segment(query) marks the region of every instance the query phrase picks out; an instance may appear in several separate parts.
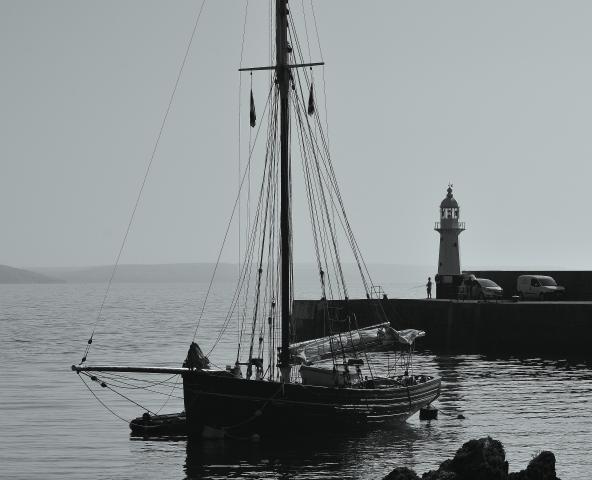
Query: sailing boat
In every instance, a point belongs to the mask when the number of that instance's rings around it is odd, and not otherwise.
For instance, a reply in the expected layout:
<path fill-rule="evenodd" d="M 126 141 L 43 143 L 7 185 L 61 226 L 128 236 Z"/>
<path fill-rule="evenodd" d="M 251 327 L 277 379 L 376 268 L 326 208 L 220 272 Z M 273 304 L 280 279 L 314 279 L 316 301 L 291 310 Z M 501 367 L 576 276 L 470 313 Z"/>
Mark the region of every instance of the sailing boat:
<path fill-rule="evenodd" d="M 233 312 L 244 295 L 254 302 L 250 314 L 244 313 L 236 361 L 225 368 L 215 368 L 196 342 L 192 342 L 182 368 L 94 365 L 86 364 L 86 354 L 81 363 L 71 368 L 78 373 L 92 372 L 95 380 L 101 372 L 167 373 L 182 375 L 187 428 L 190 435 L 201 435 L 212 431 L 230 435 L 240 432 L 252 432 L 271 435 L 302 430 L 320 432 L 322 428 L 349 428 L 403 421 L 436 399 L 440 391 L 440 379 L 424 375 L 415 375 L 410 371 L 414 340 L 424 333 L 414 330 L 395 331 L 386 320 L 370 328 L 358 328 L 357 318 L 347 309 L 348 292 L 337 247 L 337 224 L 341 225 L 356 260 L 369 302 L 374 301 L 370 294 L 369 275 L 347 218 L 315 106 L 312 84 L 312 68 L 324 63 L 304 63 L 287 0 L 275 0 L 275 65 L 242 70 L 266 70 L 273 73 L 269 97 L 269 115 L 265 162 L 258 203 L 247 249 L 250 255 L 243 265 L 239 285 L 231 303 Z M 293 298 L 292 239 L 292 192 L 291 147 L 295 142 L 300 148 L 313 233 L 323 307 L 329 335 L 321 340 L 290 345 Z M 391 348 L 398 344 L 402 371 L 397 375 L 377 376 L 366 351 L 378 346 Z M 243 295 L 251 277 L 248 271 L 253 271 L 253 293 Z M 298 136 L 293 140 L 290 127 L 292 120 L 298 128 Z M 341 298 L 341 307 L 336 309 L 334 300 Z M 250 346 L 243 350 L 242 340 Z M 251 127 L 255 123 L 251 109 Z"/>

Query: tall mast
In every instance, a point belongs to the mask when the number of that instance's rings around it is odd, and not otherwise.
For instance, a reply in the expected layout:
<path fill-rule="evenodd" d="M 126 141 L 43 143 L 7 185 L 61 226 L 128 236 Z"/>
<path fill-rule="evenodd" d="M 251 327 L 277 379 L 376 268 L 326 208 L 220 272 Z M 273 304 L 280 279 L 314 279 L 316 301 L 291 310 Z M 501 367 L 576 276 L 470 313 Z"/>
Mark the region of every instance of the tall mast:
<path fill-rule="evenodd" d="M 290 187 L 289 116 L 289 85 L 290 77 L 288 65 L 288 4 L 287 0 L 276 0 L 276 74 L 280 97 L 280 164 L 281 200 L 280 223 L 281 253 L 281 348 L 279 360 L 279 365 L 282 376 L 282 381 L 289 382 L 290 366 L 289 339 L 291 308 L 290 302 L 291 284 L 291 222 Z"/>

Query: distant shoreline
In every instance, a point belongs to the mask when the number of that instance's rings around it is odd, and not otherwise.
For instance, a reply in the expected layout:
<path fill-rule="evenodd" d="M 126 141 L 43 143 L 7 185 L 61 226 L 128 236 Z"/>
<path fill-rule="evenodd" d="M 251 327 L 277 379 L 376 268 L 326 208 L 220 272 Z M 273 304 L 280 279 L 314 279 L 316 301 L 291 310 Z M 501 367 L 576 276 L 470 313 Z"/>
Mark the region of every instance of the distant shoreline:
<path fill-rule="evenodd" d="M 194 263 L 148 264 L 120 264 L 113 279 L 114 283 L 182 283 L 209 282 L 214 271 L 216 263 L 210 262 Z M 90 283 L 107 283 L 114 269 L 112 265 L 73 267 L 35 267 L 24 269 L 0 265 L 0 284 L 30 284 L 67 283 L 71 284 Z M 375 264 L 369 263 L 368 266 L 375 286 L 403 280 L 407 283 L 425 284 L 426 277 L 435 275 L 436 267 L 428 265 L 386 264 Z M 238 263 L 220 263 L 216 270 L 216 281 L 227 282 L 236 281 L 238 274 Z M 318 276 L 317 267 L 311 263 L 295 263 L 294 268 L 294 275 L 301 281 L 315 280 Z M 344 263 L 343 268 L 347 282 L 357 282 L 359 278 L 357 265 Z M 539 266 L 535 268 L 529 267 L 488 267 L 487 270 L 514 270 L 545 271 L 550 269 Z M 468 270 L 483 270 L 484 268 L 464 268 Z M 553 270 L 568 270 L 565 268 L 554 268 Z"/>
<path fill-rule="evenodd" d="M 119 265 L 113 279 L 114 283 L 180 283 L 209 282 L 216 266 L 213 262 L 198 263 L 154 264 L 123 264 Z M 26 270 L 9 267 L 3 267 L 8 270 L 22 272 L 20 276 L 4 274 L 0 271 L 0 283 L 104 283 L 109 281 L 113 271 L 113 265 L 104 265 L 100 266 L 70 267 L 34 267 Z M 374 279 L 384 281 L 395 278 L 407 278 L 413 281 L 420 280 L 430 275 L 433 268 L 429 266 L 393 265 L 369 265 Z M 238 263 L 220 263 L 216 270 L 216 281 L 236 281 L 238 274 Z M 303 280 L 316 279 L 318 275 L 316 266 L 311 263 L 294 264 L 294 275 Z M 343 264 L 345 277 L 355 282 L 359 277 L 357 266 L 350 264 Z"/>
<path fill-rule="evenodd" d="M 65 283 L 64 280 L 40 273 L 34 271 L 16 268 L 5 265 L 0 265 L 0 284 L 46 284 Z"/>

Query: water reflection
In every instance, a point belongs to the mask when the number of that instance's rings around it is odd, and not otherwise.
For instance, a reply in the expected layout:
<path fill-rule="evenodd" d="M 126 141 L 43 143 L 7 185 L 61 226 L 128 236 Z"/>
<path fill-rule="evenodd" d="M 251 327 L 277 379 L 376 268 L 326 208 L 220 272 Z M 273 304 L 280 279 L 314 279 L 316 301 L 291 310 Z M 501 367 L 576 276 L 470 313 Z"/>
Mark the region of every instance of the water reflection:
<path fill-rule="evenodd" d="M 331 461 L 331 456 L 319 456 L 316 443 L 307 441 L 297 442 L 290 440 L 279 444 L 275 442 L 266 442 L 256 443 L 232 441 L 188 441 L 186 454 L 185 472 L 188 479 L 207 478 L 226 478 L 240 476 L 264 478 L 288 476 L 295 472 L 300 473 L 312 468 L 324 476 L 337 470 L 337 462 Z"/>
<path fill-rule="evenodd" d="M 417 437 L 412 428 L 406 427 L 400 431 L 358 433 L 353 435 L 320 434 L 313 432 L 307 437 L 289 437 L 284 440 L 273 439 L 263 440 L 259 443 L 235 441 L 187 441 L 186 478 L 224 478 L 242 475 L 263 478 L 292 477 L 308 478 L 354 477 L 354 466 L 366 461 L 364 452 L 374 449 L 381 451 L 397 442 L 401 450 L 407 450 Z"/>
<path fill-rule="evenodd" d="M 442 412 L 451 415 L 457 415 L 461 413 L 460 409 L 464 400 L 462 380 L 462 371 L 465 369 L 467 361 L 471 362 L 471 359 L 463 356 L 440 355 L 436 354 L 433 359 L 438 371 L 438 375 L 442 380 L 443 387 L 439 399 L 440 408 Z"/>
<path fill-rule="evenodd" d="M 359 478 L 361 467 L 366 475 L 371 471 L 384 472 L 385 452 L 389 454 L 388 462 L 402 463 L 413 467 L 420 461 L 414 457 L 420 449 L 415 447 L 416 442 L 432 441 L 433 432 L 428 426 L 417 428 L 405 423 L 396 428 L 346 434 L 311 432 L 310 436 L 289 437 L 285 439 L 263 439 L 257 443 L 241 441 L 203 441 L 187 440 L 185 471 L 188 479 L 207 478 L 224 478 L 242 476 L 257 478 Z"/>

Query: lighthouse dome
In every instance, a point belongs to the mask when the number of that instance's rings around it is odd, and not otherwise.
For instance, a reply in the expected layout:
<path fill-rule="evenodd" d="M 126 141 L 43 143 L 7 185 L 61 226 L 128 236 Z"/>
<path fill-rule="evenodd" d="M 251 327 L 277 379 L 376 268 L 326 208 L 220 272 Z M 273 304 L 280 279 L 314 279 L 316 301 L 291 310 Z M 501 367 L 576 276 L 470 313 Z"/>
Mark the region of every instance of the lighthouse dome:
<path fill-rule="evenodd" d="M 440 205 L 440 208 L 458 208 L 458 203 L 454 197 L 453 196 L 452 192 L 452 188 L 450 185 L 447 190 L 447 194 L 445 198 L 443 200 Z"/>

